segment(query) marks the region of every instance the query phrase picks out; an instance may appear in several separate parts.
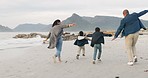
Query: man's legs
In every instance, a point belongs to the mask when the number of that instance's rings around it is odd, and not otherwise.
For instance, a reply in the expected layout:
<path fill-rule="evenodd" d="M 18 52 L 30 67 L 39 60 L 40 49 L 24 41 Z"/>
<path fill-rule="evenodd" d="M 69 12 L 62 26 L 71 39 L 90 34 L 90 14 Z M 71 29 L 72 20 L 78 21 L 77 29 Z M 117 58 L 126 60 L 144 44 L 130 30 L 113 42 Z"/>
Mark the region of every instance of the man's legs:
<path fill-rule="evenodd" d="M 135 46 L 138 39 L 139 33 L 137 32 L 133 34 L 129 34 L 129 35 L 125 37 L 125 42 L 127 50 L 128 58 L 129 62 L 132 62 L 132 63 L 128 64 L 131 65 L 129 64 L 133 65 L 131 64 L 134 62 L 137 62 L 136 51 L 136 47 Z"/>
<path fill-rule="evenodd" d="M 129 62 L 133 62 L 133 51 L 132 53 L 133 47 L 132 49 L 133 41 L 133 34 L 129 34 L 129 35 L 125 37 L 125 43 L 127 51 L 128 56 L 128 60 Z"/>
<path fill-rule="evenodd" d="M 136 56 L 136 47 L 135 46 L 137 42 L 139 35 L 139 33 L 135 33 L 133 41 L 133 46 L 132 44 L 133 48 L 133 55 Z"/>
<path fill-rule="evenodd" d="M 136 49 L 136 45 L 139 35 L 138 31 L 137 33 L 134 34 L 133 45 L 132 44 L 133 48 L 132 49 L 133 53 L 133 57 L 134 57 L 133 61 L 136 62 L 137 62 L 137 58 Z"/>

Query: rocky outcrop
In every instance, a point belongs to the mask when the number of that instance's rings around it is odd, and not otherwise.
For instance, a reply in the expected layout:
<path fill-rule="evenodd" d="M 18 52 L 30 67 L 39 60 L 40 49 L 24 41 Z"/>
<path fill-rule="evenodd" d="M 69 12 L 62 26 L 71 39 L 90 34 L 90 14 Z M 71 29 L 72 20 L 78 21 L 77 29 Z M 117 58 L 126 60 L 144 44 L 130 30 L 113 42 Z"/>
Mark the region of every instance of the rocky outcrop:
<path fill-rule="evenodd" d="M 40 36 L 42 38 L 47 38 L 47 35 L 43 35 L 38 33 L 32 33 L 28 34 L 19 34 L 12 38 L 24 38 L 25 39 L 30 38 L 34 38 L 38 36 Z M 63 37 L 62 35 L 64 41 L 77 39 L 77 35 L 68 33 L 64 33 Z"/>
<path fill-rule="evenodd" d="M 72 34 L 73 35 L 69 34 L 65 34 L 67 35 L 63 35 L 63 41 L 73 40 L 77 39 L 78 35 Z"/>
<path fill-rule="evenodd" d="M 12 38 L 36 38 L 34 37 L 40 36 L 42 38 L 46 38 L 48 36 L 37 33 L 31 33 L 29 34 L 19 34 Z"/>

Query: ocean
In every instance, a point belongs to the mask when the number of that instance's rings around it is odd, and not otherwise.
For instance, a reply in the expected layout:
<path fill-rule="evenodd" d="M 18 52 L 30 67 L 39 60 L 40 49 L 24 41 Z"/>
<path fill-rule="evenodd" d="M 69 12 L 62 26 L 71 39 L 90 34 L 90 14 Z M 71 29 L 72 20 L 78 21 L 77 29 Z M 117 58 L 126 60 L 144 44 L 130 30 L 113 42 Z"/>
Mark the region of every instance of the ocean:
<path fill-rule="evenodd" d="M 15 35 L 20 34 L 28 34 L 31 32 L 0 32 L 0 50 L 14 49 L 19 48 L 24 48 L 31 47 L 35 46 L 42 45 L 44 38 L 42 38 L 39 36 L 38 36 L 35 38 L 23 39 L 19 38 L 17 39 L 13 38 Z M 48 32 L 40 32 L 38 33 L 45 34 L 46 34 L 47 36 Z"/>

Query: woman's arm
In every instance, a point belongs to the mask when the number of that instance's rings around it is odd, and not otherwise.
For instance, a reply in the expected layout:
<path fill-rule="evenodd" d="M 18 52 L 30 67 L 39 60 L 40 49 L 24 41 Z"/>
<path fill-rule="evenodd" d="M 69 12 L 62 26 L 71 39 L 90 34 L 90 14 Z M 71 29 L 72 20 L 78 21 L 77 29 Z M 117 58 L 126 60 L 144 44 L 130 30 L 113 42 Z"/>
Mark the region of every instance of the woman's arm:
<path fill-rule="evenodd" d="M 46 39 L 44 40 L 43 41 L 44 44 L 50 37 L 51 33 L 50 31 Z"/>
<path fill-rule="evenodd" d="M 76 24 L 69 24 L 65 25 L 61 25 L 62 28 L 66 28 L 76 26 Z"/>
<path fill-rule="evenodd" d="M 47 40 L 48 40 L 51 34 L 50 31 L 46 39 Z"/>

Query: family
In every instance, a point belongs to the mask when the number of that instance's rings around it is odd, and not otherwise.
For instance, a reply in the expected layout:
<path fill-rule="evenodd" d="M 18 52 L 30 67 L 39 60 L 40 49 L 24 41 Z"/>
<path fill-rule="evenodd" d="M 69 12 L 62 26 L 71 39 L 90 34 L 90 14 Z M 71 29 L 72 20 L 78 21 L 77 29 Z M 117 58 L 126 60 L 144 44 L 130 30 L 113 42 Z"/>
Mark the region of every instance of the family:
<path fill-rule="evenodd" d="M 139 61 L 137 59 L 136 48 L 135 46 L 138 39 L 140 29 L 143 28 L 145 31 L 146 29 L 140 20 L 139 17 L 147 13 L 148 11 L 148 10 L 145 10 L 138 13 L 135 13 L 129 14 L 129 12 L 126 8 L 123 12 L 123 14 L 124 18 L 121 20 L 120 25 L 117 30 L 112 41 L 116 39 L 121 32 L 121 37 L 125 36 L 125 43 L 127 51 L 128 61 L 127 65 L 133 66 L 135 62 Z M 81 49 L 83 53 L 82 56 L 85 56 L 85 44 L 88 44 L 88 40 L 92 41 L 91 42 L 91 46 L 94 48 L 93 61 L 92 63 L 95 64 L 97 54 L 98 54 L 98 58 L 97 56 L 98 61 L 102 61 L 101 60 L 102 47 L 101 44 L 104 44 L 104 37 L 103 32 L 100 32 L 100 28 L 96 26 L 95 31 L 92 35 L 92 39 L 87 38 L 83 31 L 80 31 L 77 39 L 74 44 L 75 45 L 77 45 L 79 47 L 77 55 L 76 54 L 76 59 L 79 59 Z M 62 62 L 61 60 L 62 42 L 63 44 L 62 36 L 64 27 L 65 28 L 76 26 L 76 24 L 71 24 L 63 25 L 60 20 L 55 20 L 50 31 L 49 32 L 48 37 L 43 41 L 47 41 L 49 38 L 49 44 L 48 48 L 51 49 L 56 48 L 56 52 L 54 56 L 53 57 L 54 62 L 56 63 L 56 58 L 58 58 L 58 61 L 61 62 Z M 99 50 L 99 52 L 96 51 Z"/>

